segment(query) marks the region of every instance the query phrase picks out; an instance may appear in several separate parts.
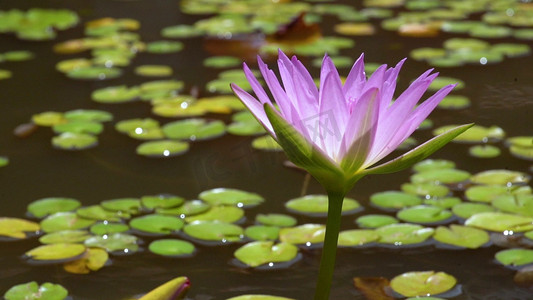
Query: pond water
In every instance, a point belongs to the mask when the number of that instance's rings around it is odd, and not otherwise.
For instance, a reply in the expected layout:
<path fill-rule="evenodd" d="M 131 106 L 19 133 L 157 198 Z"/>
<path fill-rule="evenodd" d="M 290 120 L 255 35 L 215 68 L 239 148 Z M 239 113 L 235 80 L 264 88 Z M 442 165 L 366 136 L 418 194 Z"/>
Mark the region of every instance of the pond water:
<path fill-rule="evenodd" d="M 24 218 L 27 204 L 40 198 L 56 196 L 78 198 L 86 207 L 108 199 L 168 193 L 194 200 L 204 190 L 219 187 L 236 188 L 260 194 L 267 200 L 257 207 L 246 209 L 247 220 L 241 225 L 250 226 L 258 213 L 287 213 L 284 202 L 301 195 L 305 179 L 304 173 L 284 166 L 285 157 L 283 153 L 254 150 L 250 145 L 252 138 L 228 135 L 213 140 L 193 142 L 188 153 L 171 158 L 151 159 L 135 155 L 135 149 L 140 142 L 118 133 L 112 126 L 118 121 L 131 118 L 150 117 L 166 122 L 171 120 L 151 115 L 149 103 L 139 101 L 122 104 L 101 104 L 91 101 L 90 96 L 95 89 L 121 84 L 132 85 L 151 80 L 134 75 L 133 67 L 146 64 L 163 64 L 173 67 L 175 78 L 184 81 L 186 90 L 197 87 L 201 96 L 212 95 L 203 88 L 207 82 L 216 78 L 219 70 L 203 67 L 203 60 L 211 54 L 205 50 L 203 38 L 186 39 L 184 49 L 177 53 L 159 55 L 140 52 L 119 78 L 107 81 L 80 81 L 70 79 L 55 70 L 55 65 L 61 60 L 89 55 L 85 54 L 60 55 L 53 52 L 53 45 L 59 42 L 83 37 L 83 22 L 105 17 L 136 19 L 142 24 L 138 32 L 144 42 L 161 40 L 160 29 L 177 24 L 191 24 L 206 16 L 181 13 L 179 1 L 150 0 L 128 1 L 91 0 L 87 1 L 44 0 L 38 2 L 23 0 L 15 1 L 0 0 L 0 10 L 17 9 L 26 10 L 37 4 L 42 8 L 67 8 L 79 13 L 82 22 L 73 28 L 59 32 L 56 40 L 36 42 L 19 40 L 12 34 L 0 34 L 0 53 L 15 50 L 30 50 L 36 57 L 30 61 L 0 63 L 0 69 L 9 69 L 13 74 L 12 78 L 0 81 L 0 154 L 9 158 L 9 165 L 1 169 L 0 216 Z M 36 266 L 27 264 L 22 258 L 23 253 L 39 245 L 36 238 L 25 240 L 0 243 L 0 294 L 16 284 L 32 281 L 61 283 L 74 299 L 122 299 L 145 292 L 176 276 L 188 276 L 193 284 L 187 297 L 194 299 L 225 299 L 236 295 L 261 293 L 301 299 L 312 299 L 321 249 L 301 249 L 303 259 L 288 269 L 263 271 L 240 268 L 232 264 L 233 253 L 241 244 L 218 246 L 197 246 L 196 256 L 184 259 L 161 258 L 146 251 L 130 255 L 112 257 L 113 264 L 89 275 L 68 274 L 59 266 Z M 533 299 L 532 286 L 520 287 L 513 282 L 514 270 L 507 269 L 494 261 L 494 254 L 503 248 L 494 246 L 472 250 L 444 250 L 430 245 L 416 248 L 345 248 L 339 249 L 331 299 L 366 299 L 353 285 L 353 277 L 393 277 L 405 272 L 429 270 L 442 271 L 455 276 L 463 292 L 451 299 Z M 483 126 L 501 126 L 508 136 L 532 135 L 531 116 L 533 112 L 533 56 L 506 58 L 502 63 L 437 69 L 444 76 L 459 78 L 465 82 L 465 88 L 455 93 L 469 97 L 472 103 L 468 109 L 454 110 L 436 109 L 430 117 L 435 127 L 473 122 Z M 114 121 L 106 124 L 97 147 L 81 151 L 60 151 L 49 144 L 53 134 L 49 128 L 39 128 L 28 138 L 15 137 L 13 131 L 18 125 L 29 122 L 34 114 L 46 111 L 66 111 L 80 108 L 105 110 L 113 113 Z M 411 50 L 422 47 L 440 47 L 446 39 L 464 35 L 441 33 L 435 37 L 401 37 L 397 32 L 382 30 L 378 19 L 371 19 L 377 30 L 376 35 L 352 37 L 356 46 L 341 50 L 341 54 L 355 59 L 364 51 L 366 61 L 392 64 L 409 55 Z M 458 168 L 473 173 L 499 168 L 529 173 L 531 162 L 512 157 L 502 143 L 494 144 L 502 149 L 502 156 L 490 159 L 474 158 L 468 155 L 469 145 L 451 143 L 431 157 L 454 160 Z M 343 216 L 343 229 L 356 228 L 354 221 L 359 215 L 382 212 L 368 204 L 370 195 L 384 190 L 399 190 L 402 183 L 408 182 L 412 171 L 407 170 L 396 174 L 366 177 L 347 195 L 359 201 L 366 209 L 360 214 Z M 426 63 L 409 59 L 400 76 L 399 90 L 405 89 L 410 80 L 430 67 Z M 324 35 L 334 35 L 333 26 L 338 20 L 333 16 L 324 16 L 321 26 Z M 292 214 L 300 224 L 325 222 L 324 218 L 305 217 Z M 311 179 L 306 194 L 324 193 L 319 184 Z M 416 140 L 423 141 L 431 137 L 431 130 L 415 131 Z M 230 123 L 228 115 L 211 114 L 207 116 Z M 490 39 L 491 43 L 518 42 L 513 38 Z M 305 65 L 311 66 L 311 59 L 301 56 Z M 143 238 L 145 247 L 155 238 Z M 341 68 L 341 74 L 347 74 L 349 69 Z M 518 41 L 532 46 L 532 41 Z"/>

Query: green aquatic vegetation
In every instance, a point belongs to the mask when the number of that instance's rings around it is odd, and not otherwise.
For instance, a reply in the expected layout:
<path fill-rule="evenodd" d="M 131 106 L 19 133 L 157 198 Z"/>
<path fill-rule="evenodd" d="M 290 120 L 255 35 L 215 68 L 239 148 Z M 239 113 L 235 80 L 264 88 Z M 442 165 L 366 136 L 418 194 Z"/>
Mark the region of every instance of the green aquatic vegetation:
<path fill-rule="evenodd" d="M 260 241 L 270 241 L 268 240 L 274 241 L 278 239 L 279 235 L 280 228 L 278 227 L 272 226 L 254 225 L 246 228 L 244 232 L 245 236 L 253 240 Z"/>
<path fill-rule="evenodd" d="M 474 157 L 481 158 L 492 158 L 497 157 L 501 154 L 501 150 L 498 147 L 490 145 L 477 145 L 469 148 L 469 154 Z"/>
<path fill-rule="evenodd" d="M 354 229 L 352 230 L 345 230 L 340 232 L 339 235 L 338 245 L 341 247 L 347 247 L 362 246 L 366 244 L 378 241 L 380 237 L 374 230 L 366 229 Z"/>
<path fill-rule="evenodd" d="M 490 236 L 486 231 L 461 225 L 452 224 L 448 227 L 440 226 L 437 228 L 433 237 L 437 241 L 446 244 L 464 248 L 475 249 L 480 247 L 484 245 L 490 241 Z"/>
<path fill-rule="evenodd" d="M 61 243 L 54 243 L 56 244 L 51 244 L 39 246 L 30 250 L 25 253 L 25 255 L 35 261 L 39 261 L 51 263 L 65 262 L 74 260 L 80 257 L 80 255 L 85 254 L 86 248 L 83 244 Z"/>
<path fill-rule="evenodd" d="M 216 188 L 214 189 L 208 190 L 201 192 L 198 196 L 198 198 L 213 206 L 222 205 L 227 205 L 241 207 L 245 208 L 255 206 L 264 202 L 264 198 L 258 194 L 244 191 L 236 189 L 222 188 Z"/>
<path fill-rule="evenodd" d="M 422 203 L 422 199 L 418 196 L 403 192 L 397 191 L 385 191 L 376 193 L 370 196 L 370 203 L 380 208 L 387 210 L 395 210 L 400 209 L 406 207 L 418 205 Z"/>
<path fill-rule="evenodd" d="M 55 213 L 60 212 L 64 212 L 73 211 L 81 206 L 81 202 L 77 200 L 72 198 L 54 197 L 49 197 L 36 200 L 27 205 L 27 209 L 28 213 L 37 218 L 42 218 Z"/>
<path fill-rule="evenodd" d="M 75 12 L 65 9 L 51 9 L 33 8 L 26 11 L 22 11 L 17 9 L 13 9 L 8 11 L 0 11 L 0 32 L 5 33 L 14 33 L 20 39 L 34 41 L 55 39 L 57 30 L 65 30 L 74 26 L 79 22 L 79 17 Z"/>
<path fill-rule="evenodd" d="M 401 274 L 393 278 L 390 283 L 391 288 L 398 293 L 407 297 L 422 296 L 437 295 L 452 289 L 457 284 L 457 279 L 449 274 L 443 272 L 427 271 L 422 271 L 418 272 L 409 272 Z"/>
<path fill-rule="evenodd" d="M 18 218 L 0 217 L 0 237 L 5 237 L 17 239 L 23 239 L 28 237 L 29 235 L 34 234 L 41 229 L 41 226 L 37 223 L 30 221 Z"/>
<path fill-rule="evenodd" d="M 498 251 L 495 255 L 495 259 L 499 262 L 506 266 L 513 266 L 517 267 L 533 263 L 533 249 L 524 249 L 516 248 L 514 249 L 510 249 Z"/>
<path fill-rule="evenodd" d="M 92 236 L 88 231 L 84 230 L 62 230 L 64 231 L 59 231 L 43 235 L 39 238 L 39 242 L 43 244 L 48 244 L 69 243 L 82 243 L 88 238 Z"/>
<path fill-rule="evenodd" d="M 250 267 L 258 267 L 265 264 L 271 264 L 275 263 L 288 262 L 295 259 L 298 254 L 298 248 L 292 244 L 286 243 L 281 243 L 275 244 L 271 241 L 256 241 L 244 245 L 234 252 L 235 257 L 241 262 Z"/>
<path fill-rule="evenodd" d="M 309 246 L 313 244 L 323 243 L 326 229 L 326 226 L 321 224 L 304 224 L 299 226 L 282 228 L 279 233 L 279 240 L 282 242 L 298 245 L 305 245 Z"/>
<path fill-rule="evenodd" d="M 257 223 L 258 223 L 262 224 L 266 226 L 283 227 L 291 227 L 297 224 L 297 220 L 293 217 L 289 215 L 281 214 L 274 214 L 270 213 L 272 214 L 258 214 L 255 219 Z"/>
<path fill-rule="evenodd" d="M 166 138 L 173 139 L 196 141 L 211 139 L 219 137 L 225 133 L 226 127 L 222 121 L 216 120 L 209 120 L 197 118 L 192 118 L 190 119 L 181 120 L 165 124 L 161 129 Z"/>
<path fill-rule="evenodd" d="M 92 247 L 101 248 L 113 254 L 131 254 L 136 252 L 139 250 L 138 239 L 136 236 L 124 233 L 112 233 L 107 235 L 99 236 L 94 236 L 85 240 L 84 244 L 88 247 Z"/>
<path fill-rule="evenodd" d="M 356 222 L 359 227 L 364 228 L 377 228 L 388 225 L 393 224 L 395 224 L 399 222 L 395 217 L 387 215 L 369 214 L 367 215 L 361 216 L 357 218 L 355 222 Z"/>
<path fill-rule="evenodd" d="M 67 150 L 82 150 L 94 147 L 98 144 L 98 140 L 96 136 L 90 134 L 82 133 L 77 133 L 68 131 L 64 132 L 57 136 L 52 138 L 52 145 L 58 149 Z"/>
<path fill-rule="evenodd" d="M 158 140 L 141 143 L 136 149 L 136 153 L 143 156 L 157 158 L 167 157 L 171 157 L 183 154 L 189 150 L 189 143 L 180 141 L 168 140 Z M 155 138 L 159 138 L 163 137 L 158 134 Z"/>
<path fill-rule="evenodd" d="M 493 207 L 486 204 L 480 203 L 471 203 L 465 202 L 467 203 L 459 203 L 453 206 L 452 208 L 452 212 L 457 216 L 464 219 L 467 219 L 471 217 L 476 214 L 480 213 L 489 212 L 493 212 L 497 210 Z"/>
<path fill-rule="evenodd" d="M 327 216 L 328 206 L 328 199 L 326 195 L 307 195 L 299 198 L 292 199 L 285 203 L 285 207 L 290 211 L 295 213 L 313 216 Z M 342 207 L 342 214 L 352 214 L 357 212 L 362 209 L 361 205 L 355 200 L 350 198 L 345 198 Z"/>
<path fill-rule="evenodd" d="M 68 291 L 62 286 L 58 284 L 54 284 L 49 282 L 46 282 L 40 285 L 37 282 L 33 281 L 25 283 L 16 285 L 7 290 L 3 297 L 7 300 L 35 299 L 36 300 L 62 300 L 67 299 Z"/>
<path fill-rule="evenodd" d="M 155 254 L 168 257 L 188 257 L 194 254 L 196 250 L 195 246 L 190 242 L 174 239 L 160 239 L 162 240 L 157 240 L 150 243 L 148 247 L 149 251 Z"/>

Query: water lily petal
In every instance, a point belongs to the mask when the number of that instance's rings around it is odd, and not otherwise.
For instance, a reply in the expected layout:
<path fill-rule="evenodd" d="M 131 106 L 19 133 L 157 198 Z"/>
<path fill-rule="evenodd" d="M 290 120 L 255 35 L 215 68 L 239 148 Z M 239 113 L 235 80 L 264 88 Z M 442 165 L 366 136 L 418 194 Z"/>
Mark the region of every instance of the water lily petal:
<path fill-rule="evenodd" d="M 346 79 L 343 87 L 343 91 L 346 96 L 348 100 L 353 99 L 355 100 L 360 94 L 363 88 L 366 81 L 366 77 L 364 69 L 364 52 L 356 61 L 352 67 Z"/>
<path fill-rule="evenodd" d="M 281 86 L 273 71 L 269 69 L 259 56 L 258 58 L 258 65 L 263 77 L 273 96 L 276 103 L 279 107 L 282 115 L 285 118 L 292 124 L 294 113 L 292 108 L 292 104 L 284 90 Z"/>
<path fill-rule="evenodd" d="M 230 85 L 233 91 L 237 96 L 250 111 L 254 116 L 263 126 L 271 135 L 275 136 L 275 133 L 271 124 L 265 112 L 262 104 L 255 98 L 241 88 L 236 85 L 232 83 L 231 85 Z"/>
<path fill-rule="evenodd" d="M 262 104 L 267 103 L 271 103 L 270 99 L 261 85 L 255 77 L 250 69 L 245 62 L 244 64 L 243 62 L 243 68 L 245 75 L 245 76 L 250 84 L 254 92 Z"/>
<path fill-rule="evenodd" d="M 318 123 L 318 132 L 315 132 L 316 139 L 313 141 L 332 158 L 335 159 L 342 140 L 343 133 L 348 119 L 348 113 L 347 104 L 342 90 L 342 86 L 337 73 L 332 71 L 327 74 L 323 81 L 323 88 L 320 89 L 319 111 L 319 115 L 309 121 Z"/>

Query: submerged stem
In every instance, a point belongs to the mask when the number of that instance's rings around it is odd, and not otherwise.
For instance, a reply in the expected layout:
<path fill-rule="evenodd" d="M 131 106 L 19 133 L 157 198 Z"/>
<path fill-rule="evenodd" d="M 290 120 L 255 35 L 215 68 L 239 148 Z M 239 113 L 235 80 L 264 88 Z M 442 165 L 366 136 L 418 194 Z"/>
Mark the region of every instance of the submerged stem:
<path fill-rule="evenodd" d="M 318 280 L 314 300 L 327 300 L 329 297 L 333 275 L 337 248 L 338 237 L 340 229 L 341 221 L 342 204 L 344 199 L 345 194 L 343 193 L 328 191 L 328 214 L 326 226 L 326 230 L 321 259 Z"/>

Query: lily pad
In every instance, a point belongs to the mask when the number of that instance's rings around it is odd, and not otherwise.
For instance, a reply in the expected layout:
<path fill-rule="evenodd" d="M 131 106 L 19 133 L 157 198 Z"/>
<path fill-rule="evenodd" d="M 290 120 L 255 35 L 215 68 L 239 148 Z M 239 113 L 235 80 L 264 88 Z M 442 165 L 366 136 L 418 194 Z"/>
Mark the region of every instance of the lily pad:
<path fill-rule="evenodd" d="M 111 68 L 95 66 L 89 66 L 87 67 L 82 67 L 71 70 L 66 73 L 67 77 L 74 79 L 83 80 L 104 80 L 116 78 L 122 75 L 122 71 L 120 69 L 111 67 Z"/>
<path fill-rule="evenodd" d="M 120 132 L 131 135 L 133 133 L 140 133 L 144 131 L 155 129 L 159 129 L 159 121 L 149 118 L 144 119 L 129 119 L 120 121 L 115 124 L 115 129 Z"/>
<path fill-rule="evenodd" d="M 41 221 L 40 225 L 42 230 L 47 233 L 65 230 L 73 230 L 86 228 L 90 226 L 96 222 L 94 220 L 86 219 L 79 216 L 75 213 L 69 212 L 61 212 L 50 215 Z"/>
<path fill-rule="evenodd" d="M 98 138 L 90 134 L 78 133 L 69 132 L 65 132 L 57 136 L 52 138 L 52 145 L 56 148 L 64 150 L 82 150 L 94 147 L 98 144 Z"/>
<path fill-rule="evenodd" d="M 476 186 L 471 186 L 465 190 L 465 196 L 468 200 L 476 202 L 491 202 L 496 196 L 503 195 L 511 191 L 510 188 L 504 185 L 478 185 Z"/>
<path fill-rule="evenodd" d="M 275 244 L 271 241 L 257 241 L 246 244 L 235 251 L 234 254 L 237 259 L 252 268 L 261 266 L 262 265 L 284 262 L 288 262 L 296 258 L 298 254 L 298 248 L 292 244 L 284 243 Z"/>
<path fill-rule="evenodd" d="M 8 79 L 12 77 L 12 72 L 8 70 L 2 69 L 0 69 L 0 80 Z"/>
<path fill-rule="evenodd" d="M 514 213 L 519 214 L 525 216 L 533 217 L 533 194 L 505 194 L 495 197 L 492 201 L 492 206 L 504 212 Z"/>
<path fill-rule="evenodd" d="M 156 141 L 145 142 L 139 145 L 136 149 L 136 153 L 143 156 L 152 157 L 170 157 L 180 155 L 188 151 L 190 145 L 186 142 L 177 141 L 169 140 L 160 140 Z"/>
<path fill-rule="evenodd" d="M 490 145 L 477 145 L 469 148 L 469 154 L 474 157 L 481 158 L 492 158 L 497 157 L 501 154 L 501 150 L 498 147 Z"/>
<path fill-rule="evenodd" d="M 338 245 L 341 247 L 346 247 L 361 246 L 370 243 L 378 241 L 380 237 L 374 230 L 366 229 L 355 229 L 351 230 L 347 230 L 339 232 Z"/>
<path fill-rule="evenodd" d="M 491 47 L 491 51 L 503 54 L 508 57 L 516 57 L 528 55 L 531 51 L 531 48 L 526 44 L 499 43 L 501 44 L 496 44 Z"/>
<path fill-rule="evenodd" d="M 320 216 L 324 217 L 327 216 L 328 206 L 328 197 L 325 195 L 307 195 L 299 198 L 292 199 L 285 203 L 285 207 L 290 211 L 301 214 L 313 216 Z M 356 213 L 362 209 L 361 205 L 355 200 L 350 198 L 345 198 L 342 207 L 342 211 L 343 215 Z"/>
<path fill-rule="evenodd" d="M 158 194 L 160 195 L 148 196 L 142 196 L 141 201 L 143 207 L 148 209 L 165 208 L 171 208 L 180 206 L 184 203 L 185 199 L 181 197 L 168 194 Z"/>
<path fill-rule="evenodd" d="M 533 147 L 531 146 L 527 147 L 523 147 L 514 145 L 511 145 L 509 149 L 510 153 L 515 157 L 522 159 L 529 160 L 529 161 L 533 160 Z"/>
<path fill-rule="evenodd" d="M 178 52 L 182 50 L 184 46 L 183 43 L 177 41 L 173 41 L 161 40 L 162 41 L 157 41 L 151 42 L 146 44 L 146 51 L 150 53 L 160 54 L 173 53 Z"/>
<path fill-rule="evenodd" d="M 286 228 L 281 228 L 279 236 L 280 241 L 292 244 L 311 246 L 311 245 L 323 242 L 325 234 L 325 225 L 319 224 L 304 224 L 299 226 Z"/>
<path fill-rule="evenodd" d="M 285 227 L 289 227 L 293 226 L 297 224 L 297 220 L 293 217 L 288 215 L 282 214 L 258 214 L 256 217 L 256 222 L 268 226 Z"/>
<path fill-rule="evenodd" d="M 533 217 L 529 217 L 498 212 L 483 212 L 475 214 L 466 220 L 465 225 L 470 226 L 476 227 L 487 230 L 499 232 L 509 231 L 516 232 L 522 232 L 526 231 L 533 230 Z"/>
<path fill-rule="evenodd" d="M 254 295 L 244 295 L 233 297 L 226 299 L 227 300 L 294 300 L 296 299 L 290 298 L 276 296 L 266 295 L 252 294 Z"/>
<path fill-rule="evenodd" d="M 137 66 L 134 71 L 135 74 L 140 76 L 151 77 L 165 77 L 173 75 L 173 71 L 171 67 L 164 65 L 140 65 L 142 66 Z"/>
<path fill-rule="evenodd" d="M 471 102 L 468 97 L 461 95 L 447 95 L 438 105 L 438 107 L 442 109 L 451 109 L 449 110 L 464 109 L 470 107 L 471 103 Z"/>
<path fill-rule="evenodd" d="M 241 227 L 233 224 L 215 221 L 203 221 L 199 222 L 195 222 L 187 225 L 182 229 L 186 234 L 191 237 L 201 241 L 221 243 L 223 244 L 231 242 L 237 242 L 242 240 L 244 232 Z"/>
<path fill-rule="evenodd" d="M 106 221 L 117 222 L 122 220 L 122 218 L 129 219 L 130 215 L 126 213 L 116 212 L 110 211 L 105 209 L 99 205 L 92 205 L 85 207 L 79 208 L 76 212 L 78 216 L 88 219 L 102 221 Z"/>
<path fill-rule="evenodd" d="M 63 113 L 52 111 L 48 111 L 42 113 L 36 114 L 32 116 L 32 122 L 35 124 L 40 126 L 51 127 L 55 125 L 60 124 L 67 122 L 65 118 Z"/>
<path fill-rule="evenodd" d="M 502 128 L 496 126 L 486 127 L 478 125 L 475 125 L 456 137 L 452 142 L 463 143 L 478 143 L 499 141 L 505 137 L 505 133 Z M 445 132 L 451 129 L 456 127 L 456 125 L 446 125 L 448 126 L 443 126 L 436 129 L 432 132 L 435 136 Z"/>
<path fill-rule="evenodd" d="M 491 170 L 483 171 L 473 175 L 470 179 L 470 181 L 477 184 L 494 185 L 505 185 L 524 184 L 529 182 L 530 176 L 522 172 L 500 169 L 495 170 Z"/>
<path fill-rule="evenodd" d="M 430 183 L 432 182 L 436 184 L 453 184 L 461 182 L 468 180 L 471 175 L 469 172 L 461 170 L 455 169 L 438 169 L 434 170 L 430 170 L 416 173 L 410 177 L 411 182 L 416 183 Z"/>
<path fill-rule="evenodd" d="M 62 300 L 66 299 L 68 295 L 68 292 L 62 285 L 46 282 L 41 285 L 34 281 L 26 283 L 20 284 L 11 287 L 4 295 L 5 300 L 24 300 L 28 299 L 35 300 L 41 299 L 44 300 Z"/>
<path fill-rule="evenodd" d="M 44 198 L 31 202 L 27 207 L 28 212 L 32 215 L 38 218 L 42 218 L 54 213 L 72 211 L 78 208 L 82 204 L 77 200 L 72 198 L 52 197 Z"/>
<path fill-rule="evenodd" d="M 436 78 L 435 79 L 428 88 L 428 90 L 432 91 L 436 91 L 450 84 L 457 84 L 454 90 L 459 90 L 463 88 L 464 88 L 465 84 L 462 80 L 456 78 L 440 76 Z"/>
<path fill-rule="evenodd" d="M 116 233 L 124 232 L 129 230 L 129 226 L 125 224 L 121 223 L 114 223 L 103 221 L 105 222 L 95 224 L 90 227 L 90 232 L 97 235 L 104 235 Z"/>
<path fill-rule="evenodd" d="M 172 216 L 153 214 L 139 217 L 132 219 L 129 224 L 132 229 L 136 229 L 142 233 L 154 234 L 157 235 L 165 235 L 179 231 L 183 227 L 184 223 L 181 219 L 176 217 Z"/>
<path fill-rule="evenodd" d="M 447 222 L 451 221 L 451 217 L 453 216 L 452 212 L 441 207 L 434 206 L 428 205 L 418 205 L 416 206 L 408 207 L 401 210 L 397 213 L 397 218 L 404 221 L 413 223 L 432 224 L 438 223 Z"/>
<path fill-rule="evenodd" d="M 190 242 L 174 239 L 162 239 L 151 242 L 148 248 L 151 252 L 160 255 L 168 257 L 187 257 L 193 255 L 196 250 L 195 246 Z"/>
<path fill-rule="evenodd" d="M 203 213 L 185 217 L 185 222 L 190 223 L 197 221 L 216 221 L 229 223 L 233 223 L 241 220 L 244 216 L 244 212 L 241 208 L 232 206 L 214 206 L 210 208 L 210 209 Z"/>
<path fill-rule="evenodd" d="M 269 135 L 268 135 L 256 138 L 252 141 L 252 147 L 255 149 L 263 150 L 268 151 L 282 151 L 282 150 L 281 146 Z"/>
<path fill-rule="evenodd" d="M 242 59 L 236 57 L 228 56 L 213 56 L 206 58 L 203 63 L 204 67 L 219 68 L 225 68 L 234 67 L 239 65 L 242 63 Z"/>
<path fill-rule="evenodd" d="M 95 247 L 102 248 L 109 252 L 116 254 L 131 254 L 139 250 L 138 242 L 138 238 L 135 236 L 123 233 L 115 233 L 101 236 L 94 236 L 88 239 L 84 242 L 87 247 Z"/>
<path fill-rule="evenodd" d="M 255 226 L 250 226 L 246 228 L 244 234 L 249 238 L 253 240 L 260 241 L 277 240 L 277 239 L 279 235 L 280 228 L 279 227 L 271 226 L 253 225 Z"/>
<path fill-rule="evenodd" d="M 427 228 L 420 225 L 404 223 L 400 223 L 398 224 L 393 224 L 385 226 L 375 229 L 375 232 L 380 235 L 379 243 L 390 244 L 395 246 L 412 245 L 424 242 L 435 233 L 433 228 Z"/>
<path fill-rule="evenodd" d="M 189 216 L 197 215 L 208 211 L 212 206 L 200 200 L 192 200 L 186 202 L 182 205 L 178 207 L 168 208 L 157 208 L 155 213 L 161 214 L 165 214 L 174 215 L 178 216 L 183 219 Z"/>
<path fill-rule="evenodd" d="M 165 37 L 166 38 L 186 38 L 199 36 L 203 34 L 203 32 L 195 27 L 190 25 L 181 24 L 179 25 L 169 26 L 162 29 L 161 32 L 161 36 Z"/>
<path fill-rule="evenodd" d="M 452 208 L 452 212 L 457 216 L 464 219 L 470 218 L 472 216 L 478 213 L 491 212 L 496 211 L 494 210 L 496 209 L 491 206 L 481 203 L 461 203 L 454 205 Z"/>
<path fill-rule="evenodd" d="M 422 203 L 422 199 L 418 196 L 398 191 L 385 191 L 371 195 L 370 200 L 371 204 L 383 209 L 388 210 L 395 210 L 400 209 L 406 207 L 418 205 Z"/>
<path fill-rule="evenodd" d="M 39 240 L 42 244 L 47 244 L 68 243 L 82 243 L 92 235 L 88 231 L 84 230 L 64 230 L 62 231 L 58 231 L 47 234 L 40 237 Z"/>
<path fill-rule="evenodd" d="M 8 165 L 9 164 L 9 160 L 8 158 L 4 156 L 0 156 L 0 167 L 3 167 Z"/>
<path fill-rule="evenodd" d="M 416 184 L 412 183 L 406 183 L 401 185 L 401 189 L 406 193 L 421 196 L 425 198 L 438 197 L 443 197 L 449 194 L 450 190 L 449 188 L 443 185 L 439 185 L 432 183 L 420 183 Z"/>
<path fill-rule="evenodd" d="M 187 139 L 192 141 L 199 140 L 203 140 L 210 139 L 221 136 L 225 133 L 225 126 L 223 122 L 218 120 L 208 121 L 205 119 L 186 119 L 165 124 L 162 128 L 163 132 L 167 138 L 172 139 Z"/>
<path fill-rule="evenodd" d="M 75 109 L 77 110 L 72 110 L 68 111 L 63 114 L 64 118 L 70 121 L 76 121 L 97 122 L 107 122 L 113 120 L 113 115 L 107 111 L 97 110 L 79 109 Z"/>
<path fill-rule="evenodd" d="M 264 134 L 265 133 L 265 129 L 255 120 L 250 120 L 252 121 L 242 122 L 234 122 L 228 125 L 227 127 L 227 131 L 232 134 L 242 136 L 248 136 L 253 135 Z"/>
<path fill-rule="evenodd" d="M 390 283 L 391 288 L 398 293 L 407 297 L 436 295 L 443 293 L 451 289 L 456 285 L 457 281 L 454 277 L 444 272 L 426 271 L 420 272 L 410 272 L 404 273 L 393 278 Z"/>
<path fill-rule="evenodd" d="M 453 206 L 461 203 L 462 202 L 460 198 L 456 197 L 445 197 L 443 198 L 436 198 L 424 199 L 424 204 L 434 206 L 440 207 L 446 209 L 452 208 Z"/>
<path fill-rule="evenodd" d="M 358 218 L 356 220 L 357 225 L 362 228 L 377 228 L 388 225 L 393 224 L 395 224 L 399 222 L 397 219 L 392 216 L 386 215 L 372 214 L 368 214 L 370 215 L 365 215 Z"/>
<path fill-rule="evenodd" d="M 100 269 L 105 266 L 108 261 L 109 257 L 108 253 L 104 250 L 99 248 L 87 248 L 87 250 L 82 258 L 65 264 L 63 267 L 67 272 L 75 274 L 87 274 L 92 271 L 96 271 Z"/>
<path fill-rule="evenodd" d="M 86 247 L 82 244 L 57 243 L 57 244 L 42 245 L 26 252 L 25 255 L 35 261 L 42 261 L 50 263 L 54 263 L 70 261 L 79 258 L 79 256 L 85 253 Z"/>
<path fill-rule="evenodd" d="M 490 241 L 490 236 L 486 231 L 470 227 L 453 224 L 448 227 L 439 226 L 435 231 L 433 238 L 437 241 L 459 247 L 474 249 L 478 248 Z"/>
<path fill-rule="evenodd" d="M 134 215 L 139 213 L 141 208 L 141 203 L 140 199 L 134 198 L 120 198 L 118 199 L 106 200 L 101 202 L 100 204 L 104 209 L 112 211 L 121 214 Z"/>
<path fill-rule="evenodd" d="M 420 172 L 432 170 L 437 169 L 451 169 L 455 168 L 455 164 L 453 161 L 441 159 L 427 159 L 422 161 L 421 161 L 413 166 L 413 170 L 416 172 Z"/>
<path fill-rule="evenodd" d="M 118 86 L 112 86 L 104 88 L 98 89 L 92 92 L 91 97 L 92 100 L 99 103 L 118 103 L 129 102 L 135 100 L 139 97 L 140 93 L 140 89 L 137 87 L 132 87 L 130 88 L 124 85 Z"/>
<path fill-rule="evenodd" d="M 199 194 L 199 198 L 212 205 L 233 205 L 239 207 L 246 207 L 255 206 L 262 203 L 265 199 L 263 197 L 255 193 L 248 192 L 236 189 L 222 188 L 217 188 L 213 189 L 204 191 Z"/>
<path fill-rule="evenodd" d="M 59 124 L 53 126 L 53 131 L 58 134 L 67 132 L 79 134 L 89 134 L 96 135 L 100 134 L 103 130 L 103 125 L 99 123 L 95 122 L 81 121 L 68 121 L 67 123 Z"/>
<path fill-rule="evenodd" d="M 24 239 L 29 235 L 26 233 L 35 233 L 40 230 L 40 226 L 37 223 L 23 219 L 6 217 L 0 217 L 0 237 L 6 237 L 20 239 Z"/>
<path fill-rule="evenodd" d="M 506 266 L 512 266 L 514 267 L 521 266 L 533 263 L 533 249 L 522 249 L 519 248 L 515 249 L 508 249 L 499 251 L 495 255 L 496 260 Z"/>

